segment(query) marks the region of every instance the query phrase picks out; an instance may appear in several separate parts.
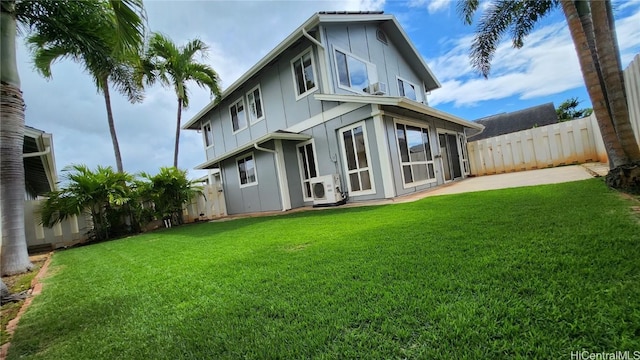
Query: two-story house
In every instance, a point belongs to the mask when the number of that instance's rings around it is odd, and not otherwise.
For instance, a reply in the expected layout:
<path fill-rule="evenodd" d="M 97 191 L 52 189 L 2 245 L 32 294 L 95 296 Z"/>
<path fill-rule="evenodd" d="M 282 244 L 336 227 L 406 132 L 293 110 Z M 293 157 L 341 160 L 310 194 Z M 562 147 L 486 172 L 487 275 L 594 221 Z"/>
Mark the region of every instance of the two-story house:
<path fill-rule="evenodd" d="M 228 214 L 281 210 L 317 204 L 333 204 L 343 199 L 340 193 L 348 194 L 348 202 L 397 197 L 424 190 L 469 175 L 469 168 L 466 153 L 466 135 L 482 131 L 482 126 L 427 106 L 427 94 L 440 85 L 396 19 L 381 12 L 320 12 L 310 18 L 223 92 L 221 97 L 207 106 L 182 127 L 202 132 L 207 160 L 197 169 L 219 169 L 215 173 L 223 191 Z"/>

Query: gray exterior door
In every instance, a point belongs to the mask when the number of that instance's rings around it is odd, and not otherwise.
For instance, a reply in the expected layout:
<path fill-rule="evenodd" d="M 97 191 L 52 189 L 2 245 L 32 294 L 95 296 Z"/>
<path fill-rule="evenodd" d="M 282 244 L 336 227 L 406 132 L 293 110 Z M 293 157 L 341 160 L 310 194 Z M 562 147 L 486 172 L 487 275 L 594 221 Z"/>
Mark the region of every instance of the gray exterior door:
<path fill-rule="evenodd" d="M 445 133 L 439 133 L 440 152 L 442 157 L 444 180 L 447 181 L 462 177 L 462 173 L 459 149 L 457 141 L 457 137 L 455 134 Z"/>

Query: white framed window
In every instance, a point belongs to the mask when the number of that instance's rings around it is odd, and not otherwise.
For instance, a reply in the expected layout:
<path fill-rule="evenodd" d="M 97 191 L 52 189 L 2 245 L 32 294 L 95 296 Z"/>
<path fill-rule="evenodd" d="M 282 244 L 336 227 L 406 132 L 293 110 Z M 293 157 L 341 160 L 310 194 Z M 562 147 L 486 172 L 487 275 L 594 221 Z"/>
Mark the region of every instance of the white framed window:
<path fill-rule="evenodd" d="M 350 196 L 371 194 L 375 193 L 375 189 L 374 182 L 370 166 L 370 160 L 366 130 L 364 122 L 359 122 L 350 126 L 340 129 L 339 134 L 343 150 L 343 159 L 348 179 L 347 182 Z"/>
<path fill-rule="evenodd" d="M 229 107 L 230 111 L 232 126 L 234 134 L 235 133 L 247 128 L 247 120 L 244 102 L 243 98 L 240 98 Z"/>
<path fill-rule="evenodd" d="M 244 156 L 236 158 L 236 160 L 239 178 L 239 183 L 241 188 L 256 185 L 258 184 L 257 179 L 257 174 L 253 152 Z"/>
<path fill-rule="evenodd" d="M 303 194 L 304 201 L 312 201 L 313 198 L 310 180 L 318 176 L 317 164 L 317 160 L 315 152 L 315 148 L 313 139 L 297 145 L 297 150 Z"/>
<path fill-rule="evenodd" d="M 396 120 L 395 124 L 399 155 L 400 164 L 404 187 L 405 188 L 438 181 L 435 176 L 434 164 L 429 135 L 429 131 L 428 126 L 401 122 Z"/>
<path fill-rule="evenodd" d="M 369 84 L 373 83 L 377 77 L 375 74 L 375 65 L 336 47 L 334 47 L 334 58 L 336 66 L 336 73 L 339 87 L 344 89 L 361 93 L 368 91 Z"/>
<path fill-rule="evenodd" d="M 422 102 L 422 97 L 419 86 L 397 76 L 398 88 L 400 96 L 410 99 L 415 101 Z"/>
<path fill-rule="evenodd" d="M 210 121 L 208 122 L 203 124 L 202 126 L 202 130 L 205 147 L 206 148 L 212 147 L 214 143 L 213 142 L 213 134 L 212 130 L 211 123 Z"/>
<path fill-rule="evenodd" d="M 251 124 L 252 124 L 264 119 L 264 114 L 262 96 L 260 85 L 258 85 L 246 94 L 247 98 L 247 102 L 249 118 Z"/>
<path fill-rule="evenodd" d="M 318 89 L 316 71 L 312 48 L 310 47 L 303 52 L 291 61 L 292 70 L 294 85 L 296 93 L 296 101 L 310 94 Z"/>

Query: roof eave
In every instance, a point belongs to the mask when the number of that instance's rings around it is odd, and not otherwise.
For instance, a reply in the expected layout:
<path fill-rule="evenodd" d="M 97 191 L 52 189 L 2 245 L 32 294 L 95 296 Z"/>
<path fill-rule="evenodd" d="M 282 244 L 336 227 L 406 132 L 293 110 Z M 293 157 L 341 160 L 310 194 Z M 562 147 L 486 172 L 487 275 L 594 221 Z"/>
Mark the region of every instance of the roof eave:
<path fill-rule="evenodd" d="M 397 97 L 370 95 L 345 95 L 323 94 L 315 94 L 314 97 L 319 100 L 327 101 L 344 102 L 369 103 L 386 106 L 396 106 L 449 121 L 469 128 L 480 130 L 484 129 L 483 125 L 473 122 L 465 120 L 456 116 L 403 97 Z"/>
<path fill-rule="evenodd" d="M 211 169 L 217 163 L 246 151 L 265 142 L 272 140 L 282 140 L 303 141 L 311 139 L 311 136 L 306 134 L 289 133 L 285 132 L 274 132 L 263 135 L 259 138 L 220 156 L 205 162 L 196 166 L 195 169 Z"/>

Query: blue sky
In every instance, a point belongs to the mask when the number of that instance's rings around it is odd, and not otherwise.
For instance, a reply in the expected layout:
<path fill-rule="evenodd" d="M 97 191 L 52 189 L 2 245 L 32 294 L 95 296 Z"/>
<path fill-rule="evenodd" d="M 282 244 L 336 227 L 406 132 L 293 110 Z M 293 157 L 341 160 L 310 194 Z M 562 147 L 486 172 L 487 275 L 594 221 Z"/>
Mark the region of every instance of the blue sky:
<path fill-rule="evenodd" d="M 210 46 L 209 56 L 203 60 L 219 72 L 224 87 L 228 86 L 314 13 L 323 10 L 380 10 L 395 15 L 442 85 L 428 96 L 431 106 L 470 120 L 550 102 L 557 106 L 566 99 L 576 97 L 583 101 L 582 106 L 590 107 L 573 46 L 560 9 L 539 23 L 520 50 L 513 49 L 508 38 L 501 44 L 493 62 L 492 73 L 487 81 L 470 68 L 468 52 L 475 26 L 465 26 L 456 13 L 455 2 L 444 0 L 385 1 L 381 0 L 317 1 L 172 1 L 146 0 L 145 4 L 151 30 L 162 32 L 179 44 L 198 37 Z M 115 165 L 103 97 L 95 91 L 91 77 L 84 73 L 79 65 L 67 60 L 53 66 L 53 78 L 47 81 L 34 71 L 27 49 L 21 43 L 18 52 L 19 68 L 26 105 L 26 121 L 28 125 L 53 133 L 58 172 L 69 164 L 85 164 L 93 168 L 98 165 Z M 155 86 L 146 90 L 146 100 L 140 104 L 129 104 L 123 96 L 112 93 L 115 122 L 125 169 L 133 174 L 141 171 L 156 173 L 158 168 L 172 164 L 177 101 L 172 89 Z M 640 0 L 615 2 L 617 31 L 624 68 L 640 51 Z M 182 131 L 179 166 L 189 170 L 191 178 L 206 174 L 191 169 L 205 160 L 201 134 L 191 131 Z M 209 93 L 191 84 L 191 106 L 183 112 L 183 122 L 188 120 L 210 101 Z"/>

